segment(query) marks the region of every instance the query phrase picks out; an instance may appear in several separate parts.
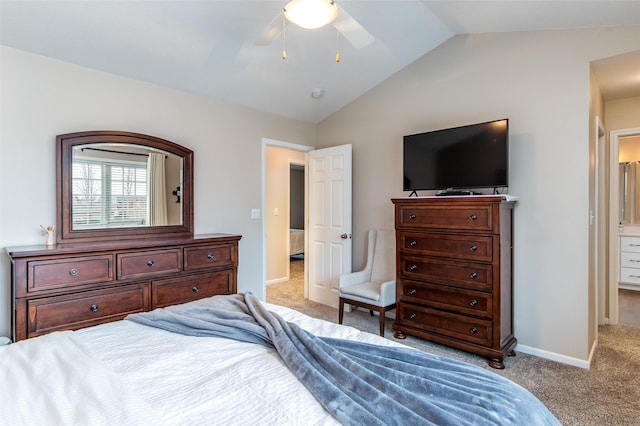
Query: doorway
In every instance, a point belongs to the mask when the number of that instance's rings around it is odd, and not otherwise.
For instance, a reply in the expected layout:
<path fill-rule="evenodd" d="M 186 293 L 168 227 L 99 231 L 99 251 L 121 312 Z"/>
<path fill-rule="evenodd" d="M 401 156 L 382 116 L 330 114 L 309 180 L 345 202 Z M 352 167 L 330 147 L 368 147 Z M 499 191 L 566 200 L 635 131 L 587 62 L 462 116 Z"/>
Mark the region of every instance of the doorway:
<path fill-rule="evenodd" d="M 305 164 L 294 163 L 290 163 L 289 194 L 289 229 L 289 285 L 303 290 L 296 293 L 304 297 L 305 235 L 305 201 L 306 197 L 305 188 Z"/>
<path fill-rule="evenodd" d="M 290 161 L 289 166 L 289 178 L 285 185 L 274 190 L 278 192 L 286 192 L 288 186 L 288 210 L 289 214 L 288 227 L 289 234 L 287 240 L 288 267 L 286 279 L 268 283 L 266 291 L 266 301 L 274 304 L 290 306 L 298 306 L 305 298 L 305 220 L 306 214 L 305 207 L 306 203 L 305 184 L 305 163 L 300 161 Z M 285 153 L 288 158 L 296 157 L 295 153 Z M 274 191 L 268 192 L 267 197 L 275 196 Z M 271 165 L 277 167 L 283 167 L 276 165 Z"/>
<path fill-rule="evenodd" d="M 631 322 L 636 318 L 638 307 L 631 301 L 638 300 L 636 292 L 630 293 L 624 290 L 635 289 L 633 285 L 618 284 L 621 280 L 621 264 L 620 237 L 626 235 L 633 236 L 638 231 L 638 240 L 640 244 L 640 220 L 636 220 L 628 214 L 634 210 L 629 208 L 630 204 L 635 204 L 635 177 L 623 172 L 628 169 L 623 164 L 636 161 L 625 161 L 636 155 L 640 161 L 640 128 L 610 131 L 609 209 L 609 271 L 608 288 L 604 296 L 609 298 L 605 309 L 608 309 L 608 324 L 616 325 L 620 323 L 621 311 L 625 323 L 629 317 Z M 631 141 L 632 145 L 637 145 L 638 154 L 628 153 L 636 149 L 624 149 L 624 141 Z M 621 158 L 621 153 L 632 156 L 628 158 Z M 621 217 L 621 211 L 626 212 Z M 638 186 L 640 190 L 640 181 Z"/>
<path fill-rule="evenodd" d="M 313 148 L 272 140 L 263 140 L 263 233 L 265 272 L 265 293 L 267 302 L 276 303 L 271 298 L 275 289 L 285 289 L 295 281 L 296 286 L 286 289 L 286 298 L 304 298 L 306 293 L 305 252 L 305 231 L 306 215 L 305 208 L 306 202 L 304 190 L 305 186 L 305 172 L 307 152 Z"/>
<path fill-rule="evenodd" d="M 264 281 L 262 295 L 268 295 L 267 286 L 288 281 L 290 277 L 290 176 L 291 164 L 304 164 L 305 189 L 304 228 L 304 298 L 337 308 L 338 304 L 338 279 L 340 275 L 351 272 L 351 222 L 352 200 L 351 196 L 352 176 L 352 146 L 348 144 L 319 149 L 263 138 L 262 151 L 263 164 L 262 183 L 263 190 L 262 205 L 262 236 Z"/>

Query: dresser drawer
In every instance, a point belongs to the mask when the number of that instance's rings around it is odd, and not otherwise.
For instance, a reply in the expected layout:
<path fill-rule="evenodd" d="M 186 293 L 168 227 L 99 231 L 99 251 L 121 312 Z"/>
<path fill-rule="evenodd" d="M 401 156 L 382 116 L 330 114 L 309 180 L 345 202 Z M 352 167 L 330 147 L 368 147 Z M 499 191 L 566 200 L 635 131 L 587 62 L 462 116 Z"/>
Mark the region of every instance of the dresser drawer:
<path fill-rule="evenodd" d="M 185 271 L 216 267 L 218 266 L 235 265 L 234 247 L 230 245 L 211 245 L 213 246 L 196 247 L 184 248 L 184 269 Z"/>
<path fill-rule="evenodd" d="M 479 264 L 449 261 L 432 258 L 427 258 L 401 255 L 401 261 L 400 268 L 401 276 L 417 280 L 449 285 L 478 290 L 492 291 L 493 283 L 493 267 L 489 264 Z"/>
<path fill-rule="evenodd" d="M 620 252 L 631 252 L 640 253 L 640 237 L 620 236 Z"/>
<path fill-rule="evenodd" d="M 635 268 L 640 268 L 640 253 L 632 252 L 620 252 L 620 264 L 622 267 Z M 638 272 L 640 273 L 640 269 Z"/>
<path fill-rule="evenodd" d="M 450 311 L 454 311 L 463 314 L 492 319 L 493 310 L 492 301 L 492 294 L 478 291 L 459 289 L 440 285 L 436 285 L 406 280 L 401 280 L 400 285 L 402 299 L 408 303 L 413 303 Z"/>
<path fill-rule="evenodd" d="M 235 276 L 233 270 L 226 270 L 215 273 L 205 274 L 199 274 L 177 278 L 152 281 L 152 309 L 165 306 L 179 304 L 206 297 L 210 297 L 216 295 L 235 293 L 236 284 L 234 280 Z"/>
<path fill-rule="evenodd" d="M 149 251 L 145 251 L 134 253 L 129 253 L 117 254 L 117 271 L 118 279 L 138 278 L 155 276 L 170 273 L 175 273 L 182 270 L 182 250 L 179 248 L 172 249 Z"/>
<path fill-rule="evenodd" d="M 58 330 L 76 329 L 100 323 L 122 319 L 128 314 L 146 311 L 149 307 L 149 284 L 136 284 L 131 285 L 52 297 L 27 300 L 27 338 Z"/>
<path fill-rule="evenodd" d="M 398 205 L 398 209 L 396 219 L 396 225 L 397 229 L 408 228 L 436 229 L 441 230 L 449 229 L 466 230 L 491 231 L 493 225 L 492 210 L 490 205 L 484 205 L 472 206 L 451 204 L 453 205 L 433 206 L 414 206 Z"/>
<path fill-rule="evenodd" d="M 96 283 L 113 281 L 113 255 L 106 255 L 102 256 L 85 256 L 69 258 L 29 261 L 27 264 L 27 293 L 49 290 L 62 287 L 66 288 Z"/>
<path fill-rule="evenodd" d="M 493 237 L 489 236 L 478 236 L 433 234 L 409 232 L 399 232 L 400 241 L 398 242 L 404 251 L 409 252 L 415 252 L 425 255 L 456 259 L 491 262 L 493 258 Z"/>
<path fill-rule="evenodd" d="M 619 281 L 627 283 L 640 284 L 640 269 L 636 268 L 620 267 L 620 274 Z"/>
<path fill-rule="evenodd" d="M 473 318 L 442 311 L 435 310 L 411 304 L 399 303 L 396 309 L 397 321 L 402 324 L 411 327 L 415 327 L 425 331 L 474 343 L 485 346 L 491 346 L 493 342 L 492 333 L 492 321 Z"/>

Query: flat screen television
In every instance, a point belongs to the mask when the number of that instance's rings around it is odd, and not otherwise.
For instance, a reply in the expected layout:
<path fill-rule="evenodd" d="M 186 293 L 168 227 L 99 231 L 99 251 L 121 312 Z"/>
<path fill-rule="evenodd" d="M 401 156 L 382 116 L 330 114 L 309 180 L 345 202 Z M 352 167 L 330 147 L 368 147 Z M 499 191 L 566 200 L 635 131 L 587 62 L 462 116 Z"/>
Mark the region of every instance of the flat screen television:
<path fill-rule="evenodd" d="M 508 118 L 493 121 L 405 136 L 403 142 L 403 191 L 431 190 L 440 191 L 438 195 L 450 195 L 473 194 L 469 189 L 488 188 L 503 188 L 508 186 Z"/>

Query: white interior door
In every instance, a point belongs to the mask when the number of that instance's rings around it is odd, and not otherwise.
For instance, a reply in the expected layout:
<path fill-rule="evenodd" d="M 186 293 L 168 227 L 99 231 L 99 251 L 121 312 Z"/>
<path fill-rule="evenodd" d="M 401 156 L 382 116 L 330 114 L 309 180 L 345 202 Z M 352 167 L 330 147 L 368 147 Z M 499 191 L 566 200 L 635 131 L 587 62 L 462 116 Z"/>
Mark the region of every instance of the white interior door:
<path fill-rule="evenodd" d="M 352 246 L 352 148 L 351 144 L 310 151 L 308 159 L 308 196 L 309 201 L 308 224 L 309 276 L 308 287 L 310 300 L 338 308 L 338 276 L 351 272 Z"/>

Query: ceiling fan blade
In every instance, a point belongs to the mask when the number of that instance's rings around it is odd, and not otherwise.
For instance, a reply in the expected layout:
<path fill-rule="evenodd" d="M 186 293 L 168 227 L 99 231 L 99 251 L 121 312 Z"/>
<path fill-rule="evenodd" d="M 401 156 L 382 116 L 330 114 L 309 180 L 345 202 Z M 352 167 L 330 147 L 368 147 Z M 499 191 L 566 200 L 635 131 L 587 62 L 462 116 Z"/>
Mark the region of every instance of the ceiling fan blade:
<path fill-rule="evenodd" d="M 370 44 L 376 39 L 363 27 L 343 8 L 339 6 L 339 12 L 337 17 L 333 24 L 334 27 L 356 48 L 362 48 Z"/>
<path fill-rule="evenodd" d="M 280 34 L 285 26 L 289 23 L 284 17 L 284 11 L 281 11 L 273 20 L 269 25 L 262 33 L 254 42 L 254 45 L 261 46 L 267 46 L 271 44 Z"/>

